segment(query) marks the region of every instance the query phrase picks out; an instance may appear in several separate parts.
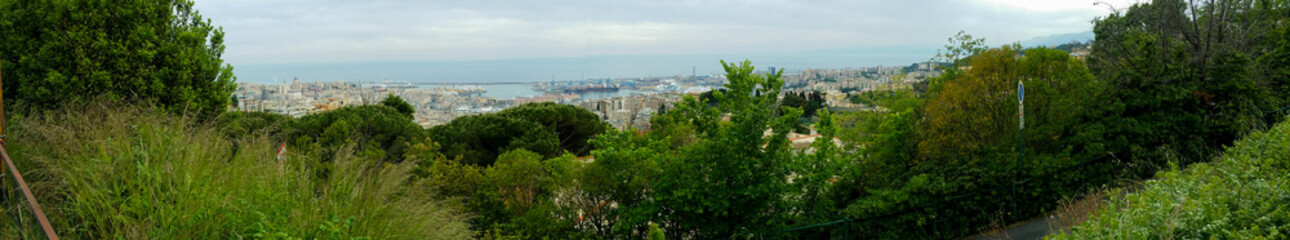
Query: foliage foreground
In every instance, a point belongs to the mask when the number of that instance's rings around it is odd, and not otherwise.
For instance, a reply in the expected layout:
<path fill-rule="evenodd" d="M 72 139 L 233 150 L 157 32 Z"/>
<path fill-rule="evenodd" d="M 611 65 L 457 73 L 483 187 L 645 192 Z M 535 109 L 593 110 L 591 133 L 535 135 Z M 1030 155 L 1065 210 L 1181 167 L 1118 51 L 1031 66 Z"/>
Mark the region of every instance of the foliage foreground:
<path fill-rule="evenodd" d="M 59 110 L 17 118 L 13 123 L 7 146 L 14 160 L 19 161 L 47 214 L 62 237 L 73 239 L 208 239 L 248 238 L 253 239 L 451 239 L 470 237 L 469 226 L 459 208 L 430 197 L 420 182 L 408 180 L 413 164 L 387 164 L 377 159 L 363 159 L 350 150 L 337 150 L 331 161 L 323 162 L 332 174 L 324 179 L 309 173 L 319 164 L 305 164 L 316 159 L 291 155 L 275 161 L 276 142 L 262 132 L 230 138 L 221 133 L 216 126 L 196 124 L 189 118 L 158 113 L 150 108 L 92 106 Z M 0 237 L 13 238 L 21 231 L 12 224 L 0 224 Z"/>
<path fill-rule="evenodd" d="M 80 103 L 97 101 L 100 96 L 107 100 L 150 104 L 169 112 L 214 116 L 224 111 L 236 86 L 232 66 L 223 62 L 224 31 L 199 13 L 191 0 L 163 1 L 18 0 L 0 0 L 0 43 L 0 62 L 4 67 L 4 96 L 7 103 L 22 102 L 32 108 L 52 109 L 69 102 Z"/>
<path fill-rule="evenodd" d="M 1157 179 L 1148 182 L 1143 190 L 1121 197 L 1113 197 L 1107 206 L 1097 211 L 1089 221 L 1073 229 L 1072 234 L 1051 236 L 1055 239 L 1285 239 L 1290 226 L 1290 123 L 1283 123 L 1266 132 L 1251 134 L 1227 150 L 1224 156 L 1212 162 L 1194 164 L 1184 171 L 1176 169 L 1159 173 Z"/>

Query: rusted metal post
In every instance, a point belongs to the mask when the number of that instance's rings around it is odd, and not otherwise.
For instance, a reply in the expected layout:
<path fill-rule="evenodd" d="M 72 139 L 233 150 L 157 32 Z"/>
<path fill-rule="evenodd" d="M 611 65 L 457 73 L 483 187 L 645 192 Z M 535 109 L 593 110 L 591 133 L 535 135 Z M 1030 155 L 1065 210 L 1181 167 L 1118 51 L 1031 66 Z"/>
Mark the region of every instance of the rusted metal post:
<path fill-rule="evenodd" d="M 34 214 L 34 216 L 41 226 L 47 238 L 48 239 L 57 240 L 59 238 L 47 218 L 39 204 L 37 202 L 32 192 L 23 179 L 21 175 L 12 161 L 9 157 L 6 150 L 0 144 L 0 157 L 3 157 L 4 162 L 13 178 L 24 195 Z"/>
<path fill-rule="evenodd" d="M 4 127 L 5 125 L 3 110 L 3 98 L 2 77 L 0 77 L 0 158 L 2 158 L 4 165 L 0 166 L 0 170 L 6 170 L 11 176 L 24 195 L 29 205 L 32 209 L 34 216 L 40 225 L 47 239 L 58 240 L 59 238 L 43 211 L 37 202 L 32 192 L 25 182 L 15 165 L 8 155 L 4 147 L 6 145 L 4 141 L 5 131 Z"/>

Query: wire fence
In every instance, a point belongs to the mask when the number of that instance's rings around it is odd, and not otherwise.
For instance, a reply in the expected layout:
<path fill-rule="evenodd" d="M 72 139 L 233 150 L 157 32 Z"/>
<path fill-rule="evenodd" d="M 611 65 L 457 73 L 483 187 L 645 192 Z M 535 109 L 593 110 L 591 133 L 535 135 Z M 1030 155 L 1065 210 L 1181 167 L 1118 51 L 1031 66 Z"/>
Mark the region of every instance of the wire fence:
<path fill-rule="evenodd" d="M 1111 164 L 1107 160 L 1115 158 L 1111 154 L 1082 161 L 1041 174 L 1030 176 L 1020 180 L 1006 180 L 989 187 L 982 187 L 956 194 L 936 194 L 924 199 L 932 199 L 918 204 L 913 204 L 883 213 L 860 218 L 846 217 L 832 221 L 805 225 L 759 234 L 759 238 L 774 239 L 788 238 L 811 239 L 909 239 L 913 238 L 942 239 L 956 238 L 993 230 L 1006 230 L 1008 224 L 1036 217 L 1051 211 L 1057 202 L 1069 196 L 1076 196 L 1097 190 L 1104 185 L 1123 178 L 1125 169 L 1119 169 L 1121 164 Z M 1290 106 L 1263 113 L 1265 120 L 1273 123 L 1281 121 L 1286 117 L 1275 113 L 1289 111 Z M 1059 224 L 1076 224 L 1071 222 L 1053 221 Z M 1066 226 L 1046 226 L 1051 227 L 1070 227 Z"/>

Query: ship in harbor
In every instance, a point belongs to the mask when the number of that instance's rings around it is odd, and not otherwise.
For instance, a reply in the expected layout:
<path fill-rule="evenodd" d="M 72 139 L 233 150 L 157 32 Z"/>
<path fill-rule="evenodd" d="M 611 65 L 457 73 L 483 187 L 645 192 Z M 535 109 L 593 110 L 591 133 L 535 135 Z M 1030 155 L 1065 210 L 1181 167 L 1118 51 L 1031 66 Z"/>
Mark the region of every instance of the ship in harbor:
<path fill-rule="evenodd" d="M 570 86 L 564 87 L 560 90 L 566 94 L 578 94 L 590 92 L 616 92 L 620 90 L 620 87 L 616 85 L 607 85 L 601 84 L 599 85 L 588 85 Z"/>
<path fill-rule="evenodd" d="M 560 90 L 566 94 L 592 93 L 603 92 L 618 92 L 618 85 L 606 85 L 602 84 L 600 85 L 583 85 L 565 86 Z"/>

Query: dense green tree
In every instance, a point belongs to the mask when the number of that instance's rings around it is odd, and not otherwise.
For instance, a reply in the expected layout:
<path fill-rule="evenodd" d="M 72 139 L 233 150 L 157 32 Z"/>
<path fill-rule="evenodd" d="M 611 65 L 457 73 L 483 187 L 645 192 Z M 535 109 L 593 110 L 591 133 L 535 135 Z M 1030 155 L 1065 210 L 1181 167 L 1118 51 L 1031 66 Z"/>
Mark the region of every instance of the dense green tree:
<path fill-rule="evenodd" d="M 903 179 L 907 179 L 913 175 L 912 169 L 919 139 L 916 130 L 922 112 L 921 108 L 925 100 L 916 96 L 912 89 L 897 89 L 879 93 L 873 104 L 879 110 L 844 113 L 837 115 L 838 137 L 845 145 L 844 149 L 856 153 L 857 157 L 848 163 L 832 193 L 834 198 L 844 202 L 850 199 L 855 199 L 866 194 L 868 190 L 898 188 Z"/>
<path fill-rule="evenodd" d="M 1268 99 L 1275 109 L 1266 109 L 1270 112 L 1283 109 L 1290 105 L 1290 25 L 1282 24 L 1269 32 L 1265 42 L 1271 50 L 1260 56 L 1252 63 L 1254 75 L 1252 77 L 1257 85 L 1266 89 L 1269 94 Z M 1264 116 L 1264 120 L 1270 123 L 1279 122 L 1285 119 L 1282 111 Z"/>
<path fill-rule="evenodd" d="M 861 111 L 836 114 L 838 130 L 838 138 L 848 145 L 848 149 L 856 149 L 865 159 L 879 159 L 889 161 L 908 161 L 913 159 L 918 138 L 914 132 L 915 126 L 921 112 L 921 108 L 925 100 L 921 98 L 911 89 L 895 89 L 897 90 L 868 92 L 862 95 L 852 96 L 872 96 L 871 105 L 877 110 L 869 111 Z"/>
<path fill-rule="evenodd" d="M 593 147 L 588 142 L 592 137 L 604 132 L 609 126 L 588 110 L 571 105 L 551 103 L 530 103 L 509 108 L 497 113 L 476 115 L 457 118 L 447 124 L 433 127 L 429 131 L 433 139 L 439 139 L 443 144 L 443 152 L 451 157 L 461 156 L 464 163 L 486 166 L 491 165 L 499 153 L 521 148 L 538 153 L 546 157 L 554 157 L 566 152 L 578 155 L 586 155 Z"/>
<path fill-rule="evenodd" d="M 409 104 L 400 97 L 392 94 L 389 94 L 386 99 L 382 100 L 379 104 L 390 107 L 394 109 L 398 112 L 405 115 L 410 118 L 414 118 L 415 109 Z"/>
<path fill-rule="evenodd" d="M 543 156 L 554 157 L 561 153 L 558 140 L 554 133 L 549 131 L 541 125 L 535 122 L 517 118 L 502 116 L 498 114 L 483 114 L 456 118 L 450 123 L 433 127 L 429 131 L 431 138 L 441 142 L 443 146 L 442 152 L 451 158 L 460 157 L 463 163 L 481 166 L 491 166 L 500 153 L 518 149 L 525 149 L 539 154 Z"/>
<path fill-rule="evenodd" d="M 647 133 L 651 138 L 665 140 L 672 149 L 677 148 L 691 144 L 695 140 L 694 131 L 694 126 L 684 119 L 678 119 L 677 114 L 673 114 L 670 110 L 669 113 L 660 114 L 652 116 L 650 120 L 650 131 Z"/>
<path fill-rule="evenodd" d="M 293 144 L 294 148 L 320 155 L 325 162 L 331 153 L 350 144 L 361 154 L 391 162 L 401 162 L 410 141 L 425 139 L 426 135 L 424 130 L 407 116 L 389 107 L 381 105 L 364 105 L 366 106 L 345 107 L 330 111 L 305 116 L 290 122 L 286 130 L 287 138 Z"/>
<path fill-rule="evenodd" d="M 788 181 L 793 170 L 803 173 L 825 165 L 806 158 L 798 158 L 791 152 L 786 136 L 802 113 L 800 109 L 788 107 L 776 109 L 783 84 L 779 72 L 756 76 L 750 62 L 728 64 L 723 61 L 729 81 L 723 91 L 712 91 L 709 101 L 687 96 L 671 110 L 652 119 L 654 130 L 646 135 L 623 131 L 613 131 L 593 140 L 598 149 L 591 153 L 596 159 L 583 170 L 578 185 L 582 202 L 594 203 L 582 209 L 587 220 L 578 224 L 577 228 L 604 236 L 616 236 L 620 238 L 641 238 L 651 236 L 650 223 L 657 224 L 669 238 L 694 239 L 713 239 L 761 236 L 768 230 L 781 228 L 793 218 L 803 216 L 802 212 L 819 210 L 819 190 L 804 194 L 802 189 L 820 190 L 818 180 L 831 178 L 825 174 L 800 177 L 814 185 L 790 185 Z M 825 155 L 837 153 L 828 149 Z M 763 94 L 755 94 L 758 88 Z"/>
<path fill-rule="evenodd" d="M 643 233 L 645 224 L 656 219 L 647 213 L 651 210 L 644 206 L 650 200 L 651 186 L 660 173 L 662 164 L 666 161 L 670 149 L 666 137 L 659 138 L 640 136 L 633 132 L 624 130 L 607 132 L 592 140 L 598 149 L 591 152 L 595 158 L 583 171 L 578 181 L 580 200 L 586 204 L 584 220 L 579 222 L 578 228 L 603 236 L 631 236 L 640 237 Z"/>
<path fill-rule="evenodd" d="M 820 109 L 817 113 L 820 119 L 815 124 L 815 128 L 820 134 L 810 146 L 809 150 L 798 152 L 789 168 L 794 174 L 790 176 L 792 180 L 785 195 L 788 200 L 785 204 L 791 210 L 787 213 L 790 225 L 802 225 L 830 221 L 841 216 L 838 205 L 837 198 L 831 194 L 849 159 L 838 145 L 839 141 L 835 140 L 838 131 L 833 114 L 826 109 Z M 811 236 L 803 233 L 800 237 L 812 237 L 819 238 L 825 236 Z"/>
<path fill-rule="evenodd" d="M 779 112 L 780 115 L 786 114 L 789 109 L 796 109 L 804 112 L 799 120 L 794 126 L 794 132 L 804 134 L 809 133 L 809 127 L 811 118 L 815 116 L 816 111 L 825 107 L 824 97 L 823 93 L 817 92 L 801 92 L 798 94 L 786 94 L 780 99 L 779 106 L 789 108 L 782 108 Z M 758 98 L 761 95 L 753 95 Z"/>
<path fill-rule="evenodd" d="M 483 172 L 480 167 L 461 163 L 459 159 L 451 159 L 439 152 L 440 145 L 429 139 L 415 141 L 404 154 L 407 161 L 416 161 L 418 166 L 413 173 L 419 177 L 429 179 L 427 187 L 436 192 L 441 196 L 452 197 L 461 197 L 465 199 L 465 205 L 473 209 L 481 204 L 477 201 L 481 198 L 476 196 L 476 190 L 484 181 Z"/>
<path fill-rule="evenodd" d="M 953 69 L 946 69 L 947 74 L 930 80 L 935 87 L 917 91 L 903 88 L 855 95 L 875 107 L 870 111 L 843 114 L 838 118 L 841 129 L 839 136 L 855 154 L 856 159 L 846 160 L 838 181 L 827 193 L 837 207 L 854 219 L 902 213 L 883 220 L 860 223 L 863 228 L 872 230 L 864 236 L 886 238 L 906 236 L 924 231 L 933 221 L 949 226 L 977 226 L 975 222 L 991 222 L 990 213 L 1005 211 L 998 221 L 1008 221 L 1033 214 L 1029 209 L 1040 209 L 1066 189 L 1066 182 L 1047 180 L 1051 176 L 1070 177 L 1049 171 L 1073 165 L 1076 153 L 1095 155 L 1101 131 L 1086 122 L 1102 113 L 1095 105 L 1106 103 L 1104 84 L 1094 79 L 1082 62 L 1059 50 L 1041 48 L 1022 50 L 1015 45 L 998 48 L 960 51 L 975 54 L 961 57 Z M 1017 163 L 1018 124 L 1017 85 L 1019 81 L 1026 84 L 1026 161 Z M 1040 187 L 1027 189 L 1031 197 L 1021 198 L 986 190 L 1007 184 L 1020 176 L 1046 179 Z M 924 211 L 921 206 L 933 205 L 963 193 L 974 193 L 973 198 L 957 200 L 954 205 L 937 207 L 935 211 Z M 933 234 L 935 238 L 954 237 L 972 233 L 976 229 L 949 227 Z M 1004 203 L 1019 202 L 1017 208 L 1004 208 Z"/>
<path fill-rule="evenodd" d="M 700 94 L 698 98 L 699 101 L 707 104 L 712 106 L 716 106 L 718 100 L 714 96 L 715 93 L 719 92 L 723 93 L 727 91 L 726 89 L 715 89 L 713 90 L 707 91 Z M 761 90 L 756 90 L 759 92 Z"/>
<path fill-rule="evenodd" d="M 807 106 L 803 107 L 802 110 L 805 111 L 804 117 L 816 117 L 819 110 L 827 108 L 827 103 L 825 99 L 826 94 L 818 91 L 814 91 L 809 93 L 809 97 L 805 99 L 807 99 Z"/>
<path fill-rule="evenodd" d="M 459 196 L 463 197 L 472 211 L 480 216 L 475 221 L 477 229 L 488 231 L 503 237 L 515 237 L 523 239 L 539 239 L 578 238 L 581 234 L 574 228 L 577 218 L 573 208 L 566 207 L 569 203 L 557 200 L 560 193 L 571 185 L 583 166 L 570 155 L 547 159 L 536 153 L 522 149 L 518 149 L 500 154 L 493 166 L 482 169 L 482 177 L 472 185 L 474 192 Z M 459 169 L 441 168 L 444 173 L 460 172 L 469 177 L 479 176 L 475 166 L 447 163 Z"/>
<path fill-rule="evenodd" d="M 1285 20 L 1286 4 L 1267 1 L 1221 1 L 1187 2 L 1180 0 L 1164 0 L 1135 4 L 1124 10 L 1096 20 L 1094 30 L 1096 37 L 1088 63 L 1092 73 L 1115 87 L 1109 94 L 1117 100 L 1103 106 L 1105 115 L 1097 120 L 1106 128 L 1106 150 L 1132 160 L 1139 173 L 1144 176 L 1163 166 L 1164 162 L 1148 159 L 1161 159 L 1162 154 L 1174 156 L 1185 163 L 1209 159 L 1221 145 L 1228 144 L 1249 129 L 1267 125 L 1262 113 L 1284 105 L 1284 100 L 1273 96 L 1287 96 L 1274 90 L 1285 85 L 1274 63 L 1278 57 L 1278 30 Z"/>
<path fill-rule="evenodd" d="M 729 81 L 725 86 L 726 92 L 714 92 L 713 97 L 718 105 L 714 107 L 687 96 L 671 113 L 695 126 L 696 142 L 678 150 L 662 164 L 662 172 L 652 184 L 651 202 L 643 206 L 645 216 L 658 216 L 660 225 L 670 231 L 666 232 L 678 238 L 712 239 L 751 236 L 755 233 L 783 226 L 784 212 L 789 210 L 782 204 L 791 162 L 786 136 L 801 113 L 798 109 L 778 117 L 775 108 L 784 81 L 779 78 L 782 71 L 761 76 L 753 74 L 754 69 L 748 61 L 728 64 L 722 61 Z M 764 96 L 753 96 L 754 89 L 762 89 Z M 769 129 L 773 134 L 762 136 Z M 730 113 L 728 121 L 722 119 Z"/>
<path fill-rule="evenodd" d="M 784 94 L 783 99 L 780 99 L 779 105 L 785 107 L 801 109 L 805 108 L 809 105 L 808 100 L 800 95 L 792 93 Z M 782 114 L 785 113 L 783 109 L 780 113 Z"/>
<path fill-rule="evenodd" d="M 594 136 L 605 132 L 610 126 L 603 121 L 595 114 L 583 108 L 571 105 L 546 102 L 544 103 L 530 103 L 508 108 L 496 114 L 501 116 L 532 121 L 544 127 L 558 138 L 560 149 L 579 156 L 586 155 L 593 147 L 588 141 Z"/>
<path fill-rule="evenodd" d="M 577 205 L 569 200 L 575 200 L 576 191 L 569 191 L 578 182 L 586 164 L 578 161 L 570 154 L 548 159 L 536 153 L 523 149 L 508 151 L 499 155 L 492 166 L 484 167 L 461 163 L 459 159 L 451 159 L 438 152 L 439 145 L 433 141 L 425 139 L 414 144 L 406 154 L 408 161 L 418 161 L 417 175 L 428 179 L 426 186 L 447 198 L 459 201 L 476 217 L 471 220 L 474 229 L 483 232 L 485 238 L 500 239 L 504 238 L 535 239 L 584 238 L 588 236 L 574 228 L 578 222 Z"/>
<path fill-rule="evenodd" d="M 223 63 L 221 56 L 224 51 L 224 32 L 202 17 L 189 0 L 169 1 L 137 1 L 115 2 L 92 0 L 0 0 L 0 53 L 0 60 L 4 68 L 4 95 L 7 100 L 15 100 L 33 107 L 48 109 L 65 102 L 83 102 L 103 97 L 109 100 L 154 104 L 169 111 L 212 116 L 224 110 L 235 87 L 232 67 Z"/>
<path fill-rule="evenodd" d="M 1062 141 L 1078 133 L 1073 126 L 1091 112 L 1090 103 L 1094 103 L 1103 89 L 1093 79 L 1081 61 L 1070 58 L 1068 54 L 1059 50 L 1039 48 L 1022 51 L 1012 45 L 981 52 L 970 59 L 971 68 L 944 81 L 944 88 L 933 98 L 929 99 L 924 109 L 924 123 L 919 129 L 922 135 L 919 145 L 921 160 L 947 163 L 959 166 L 999 152 L 1015 152 L 1017 130 L 1019 132 L 1017 90 L 1018 81 L 1026 83 L 1028 99 L 1026 103 L 1026 144 L 1032 152 L 1061 152 L 1071 145 Z"/>
<path fill-rule="evenodd" d="M 500 154 L 495 165 L 485 170 L 486 184 L 495 187 L 497 196 L 502 201 L 505 210 L 511 211 L 512 215 L 519 215 L 535 207 L 541 199 L 550 193 L 543 188 L 551 178 L 542 165 L 542 155 L 521 149 Z"/>

